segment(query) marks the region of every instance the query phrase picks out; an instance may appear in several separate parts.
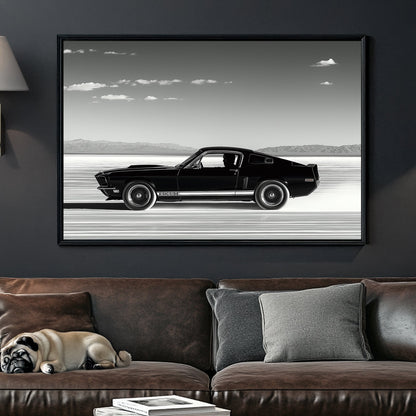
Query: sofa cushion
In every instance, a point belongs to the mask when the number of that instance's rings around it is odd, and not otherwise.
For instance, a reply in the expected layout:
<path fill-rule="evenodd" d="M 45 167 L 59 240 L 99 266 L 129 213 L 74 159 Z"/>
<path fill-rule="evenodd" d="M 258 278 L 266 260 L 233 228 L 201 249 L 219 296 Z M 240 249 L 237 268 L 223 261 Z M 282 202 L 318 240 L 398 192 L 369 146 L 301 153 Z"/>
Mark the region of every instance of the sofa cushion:
<path fill-rule="evenodd" d="M 74 416 L 91 416 L 95 407 L 110 406 L 113 398 L 177 394 L 199 400 L 210 402 L 209 377 L 204 372 L 188 365 L 164 362 L 140 362 L 134 361 L 129 367 L 104 370 L 80 370 L 62 373 L 57 373 L 52 376 L 46 376 L 41 373 L 9 374 L 0 373 L 0 415 L 24 415 L 29 411 L 31 416 Z M 32 402 L 37 404 L 32 407 Z"/>
<path fill-rule="evenodd" d="M 368 323 L 367 328 L 368 339 L 373 352 L 376 359 L 385 360 L 393 360 L 416 361 L 416 282 L 379 283 L 368 279 L 362 281 L 367 289 L 367 319 Z"/>
<path fill-rule="evenodd" d="M 413 415 L 416 408 L 416 363 L 393 361 L 316 361 L 312 362 L 284 362 L 276 363 L 250 362 L 234 364 L 217 373 L 212 379 L 213 401 L 219 407 L 232 409 L 232 416 L 257 415 L 260 408 L 262 416 L 307 416 L 335 415 L 339 416 L 394 415 Z"/>
<path fill-rule="evenodd" d="M 260 306 L 258 298 L 262 292 L 242 292 L 237 290 L 227 289 L 209 289 L 207 292 L 207 297 L 217 320 L 218 346 L 215 359 L 215 367 L 218 372 L 227 366 L 237 362 L 246 361 L 256 361 L 263 360 L 265 354 L 263 346 L 262 326 Z"/>
<path fill-rule="evenodd" d="M 79 293 L 41 294 L 22 294 L 16 295 L 8 293 L 0 293 L 0 334 L 2 346 L 12 338 L 22 332 L 32 332 L 47 328 L 54 329 L 60 331 L 94 331 L 90 295 L 86 292 Z"/>
<path fill-rule="evenodd" d="M 116 351 L 127 350 L 132 354 L 134 360 L 151 361 L 168 361 L 188 364 L 204 370 L 212 370 L 211 353 L 212 312 L 205 295 L 206 289 L 215 287 L 214 283 L 206 279 L 178 279 L 174 278 L 164 279 L 128 278 L 0 278 L 0 291 L 12 293 L 51 293 L 85 291 L 90 293 L 97 332 L 103 335 L 110 340 Z"/>
<path fill-rule="evenodd" d="M 368 360 L 372 358 L 365 336 L 365 288 L 362 283 L 340 285 L 297 291 L 263 294 L 259 297 L 263 321 L 263 341 L 265 352 L 265 362 L 325 360 Z"/>

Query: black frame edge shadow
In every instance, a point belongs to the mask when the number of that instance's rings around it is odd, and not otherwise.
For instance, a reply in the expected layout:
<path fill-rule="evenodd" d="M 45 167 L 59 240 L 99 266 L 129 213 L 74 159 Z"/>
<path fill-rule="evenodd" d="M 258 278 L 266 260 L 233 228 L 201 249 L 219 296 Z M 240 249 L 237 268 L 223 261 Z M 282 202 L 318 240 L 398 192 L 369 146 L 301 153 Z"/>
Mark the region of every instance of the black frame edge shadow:
<path fill-rule="evenodd" d="M 58 72 L 57 76 L 58 122 L 57 130 L 58 148 L 58 212 L 57 243 L 61 246 L 327 246 L 363 246 L 368 243 L 367 215 L 368 175 L 367 165 L 368 117 L 368 49 L 369 37 L 363 34 L 341 35 L 227 35 L 223 34 L 189 35 L 113 35 L 103 34 L 99 35 L 79 34 L 57 34 L 57 62 Z M 212 40 L 225 40 L 244 41 L 255 40 L 306 41 L 310 40 L 319 41 L 361 41 L 361 166 L 361 238 L 356 240 L 340 239 L 304 240 L 250 240 L 218 240 L 214 239 L 194 240 L 189 239 L 177 240 L 105 240 L 78 240 L 74 239 L 64 240 L 63 224 L 64 215 L 63 188 L 63 71 L 63 45 L 66 40 L 94 41 L 149 40 L 193 40 L 197 41 Z"/>

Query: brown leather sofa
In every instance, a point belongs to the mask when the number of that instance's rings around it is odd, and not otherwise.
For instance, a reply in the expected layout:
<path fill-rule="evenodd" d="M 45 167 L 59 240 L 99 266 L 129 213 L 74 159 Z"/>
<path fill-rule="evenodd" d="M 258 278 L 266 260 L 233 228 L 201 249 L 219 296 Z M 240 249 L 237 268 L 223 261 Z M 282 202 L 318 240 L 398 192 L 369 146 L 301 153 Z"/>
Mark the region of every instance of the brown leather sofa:
<path fill-rule="evenodd" d="M 110 406 L 112 398 L 150 395 L 177 394 L 201 400 L 214 402 L 218 406 L 231 409 L 233 416 L 277 415 L 281 416 L 314 415 L 416 415 L 416 361 L 357 361 L 277 363 L 251 362 L 233 364 L 214 375 L 213 366 L 213 340 L 215 336 L 211 310 L 205 296 L 205 290 L 216 287 L 212 281 L 200 279 L 48 278 L 0 278 L 0 292 L 17 294 L 90 292 L 96 331 L 110 339 L 116 350 L 126 349 L 131 352 L 134 360 L 130 367 L 108 370 L 82 370 L 50 375 L 39 373 L 13 374 L 0 373 L 0 415 L 63 415 L 82 416 L 92 415 L 93 407 Z M 358 282 L 362 279 L 277 278 L 273 279 L 222 280 L 219 287 L 247 290 L 293 290 L 327 286 L 334 284 Z M 30 310 L 21 312 L 30 319 Z M 415 324 L 416 316 L 408 317 Z"/>

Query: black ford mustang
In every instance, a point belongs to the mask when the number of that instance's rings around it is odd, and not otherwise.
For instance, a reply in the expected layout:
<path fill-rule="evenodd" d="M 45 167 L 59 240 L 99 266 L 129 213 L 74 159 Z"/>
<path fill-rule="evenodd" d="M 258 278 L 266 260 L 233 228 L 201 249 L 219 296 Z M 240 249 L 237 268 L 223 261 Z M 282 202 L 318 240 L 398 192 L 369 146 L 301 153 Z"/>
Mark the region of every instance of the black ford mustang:
<path fill-rule="evenodd" d="M 199 150 L 183 162 L 176 166 L 144 165 L 134 165 L 124 168 L 99 172 L 95 176 L 99 184 L 98 189 L 111 200 L 122 199 L 128 208 L 134 210 L 149 209 L 158 201 L 209 200 L 223 200 L 254 201 L 261 209 L 280 209 L 290 197 L 306 196 L 315 190 L 320 182 L 317 164 L 306 165 L 242 148 L 226 147 L 207 147 Z"/>

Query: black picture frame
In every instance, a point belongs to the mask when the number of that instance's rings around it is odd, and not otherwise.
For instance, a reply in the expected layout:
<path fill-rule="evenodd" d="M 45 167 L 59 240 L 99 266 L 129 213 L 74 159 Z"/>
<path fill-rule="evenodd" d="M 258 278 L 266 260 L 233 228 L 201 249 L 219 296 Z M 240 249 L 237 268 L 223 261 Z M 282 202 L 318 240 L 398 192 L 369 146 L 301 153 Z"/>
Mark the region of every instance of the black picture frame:
<path fill-rule="evenodd" d="M 58 209 L 58 245 L 173 245 L 228 245 L 232 246 L 247 245 L 361 245 L 367 244 L 366 209 L 366 202 L 367 174 L 366 169 L 367 159 L 366 148 L 367 126 L 367 96 L 366 92 L 367 76 L 367 50 L 368 38 L 364 35 L 288 35 L 197 35 L 71 35 L 57 35 L 58 55 Z M 103 229 L 93 232 L 93 237 L 89 234 L 81 235 L 79 230 L 71 234 L 67 231 L 70 227 L 69 221 L 65 215 L 76 211 L 80 219 L 90 210 L 81 203 L 74 203 L 65 201 L 64 181 L 66 180 L 65 147 L 65 96 L 69 88 L 65 83 L 65 78 L 69 71 L 64 62 L 68 45 L 79 45 L 78 49 L 72 49 L 68 55 L 79 54 L 78 58 L 87 54 L 78 52 L 91 42 L 104 45 L 115 42 L 129 44 L 144 42 L 175 43 L 191 42 L 204 45 L 210 42 L 218 42 L 218 45 L 225 42 L 231 42 L 240 45 L 246 43 L 258 42 L 315 43 L 332 43 L 337 42 L 341 45 L 346 42 L 355 43 L 359 46 L 359 73 L 360 93 L 358 98 L 360 107 L 360 159 L 358 165 L 360 176 L 359 190 L 355 195 L 360 201 L 359 216 L 355 215 L 359 222 L 356 228 L 354 238 L 343 237 L 343 233 L 334 238 L 301 238 L 286 238 L 282 237 L 262 238 L 253 238 L 243 235 L 235 238 L 225 237 L 210 237 L 196 238 L 182 237 L 179 233 L 177 238 L 153 237 L 149 238 L 143 237 L 138 232 L 136 237 L 110 237 L 104 232 L 104 237 L 99 236 Z M 309 62 L 309 67 L 317 67 L 319 63 L 319 58 L 327 58 L 326 62 L 333 61 L 330 57 L 319 56 L 316 61 Z M 79 85 L 95 81 L 81 76 L 78 81 Z M 122 75 L 115 74 L 112 82 L 122 79 Z M 88 224 L 88 218 L 83 220 Z M 142 211 L 134 214 L 143 214 Z M 101 82 L 109 87 L 107 83 Z"/>

